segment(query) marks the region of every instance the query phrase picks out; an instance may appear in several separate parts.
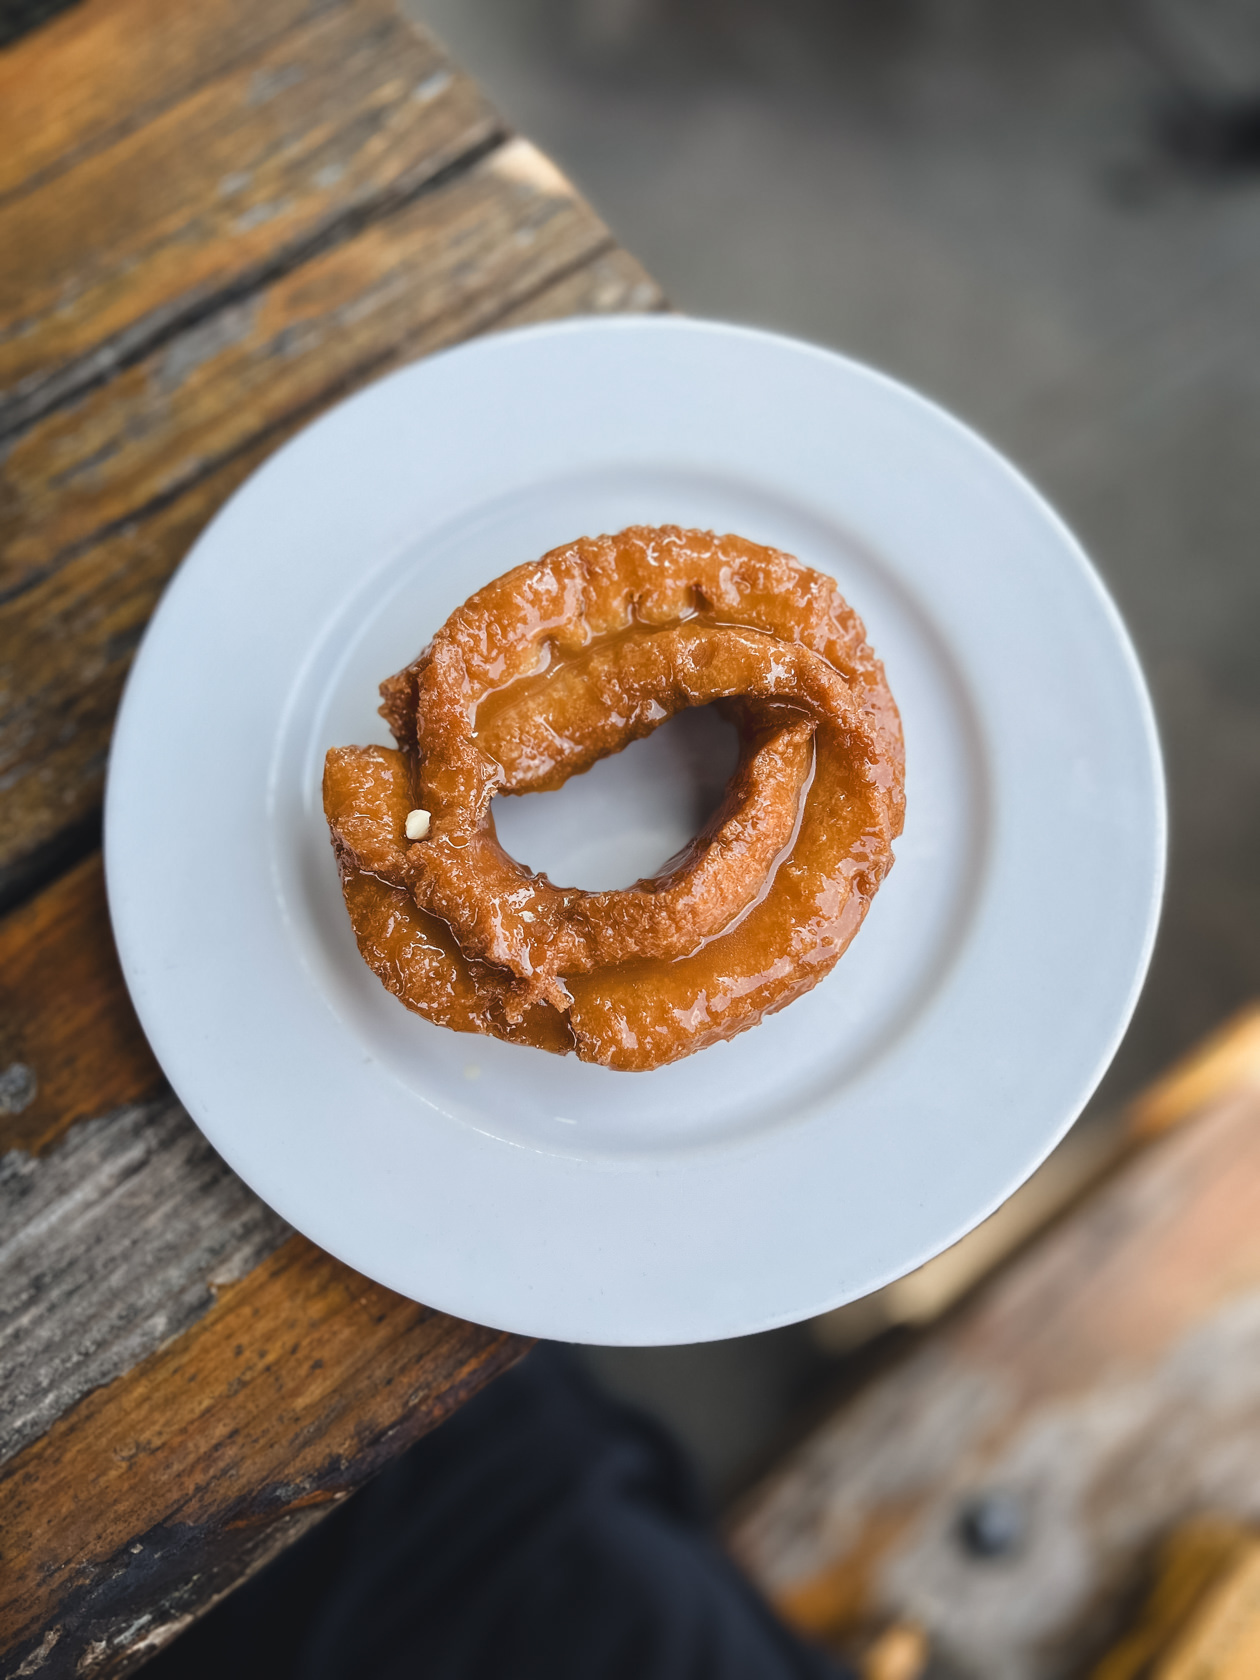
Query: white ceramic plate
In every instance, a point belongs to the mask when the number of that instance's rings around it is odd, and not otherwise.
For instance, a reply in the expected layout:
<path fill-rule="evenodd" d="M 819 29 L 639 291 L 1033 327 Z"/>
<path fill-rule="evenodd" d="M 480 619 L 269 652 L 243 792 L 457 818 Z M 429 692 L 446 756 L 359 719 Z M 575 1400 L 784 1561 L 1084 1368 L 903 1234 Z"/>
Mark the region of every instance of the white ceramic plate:
<path fill-rule="evenodd" d="M 189 554 L 155 616 L 132 674 L 113 744 L 106 825 L 109 897 L 124 970 L 146 1031 L 181 1100 L 231 1165 L 297 1228 L 357 1268 L 413 1298 L 497 1327 L 581 1342 L 677 1343 L 749 1333 L 827 1310 L 919 1265 L 990 1213 L 1046 1155 L 1096 1086 L 1129 1017 L 1150 951 L 1164 867 L 1163 789 L 1152 715 L 1126 634 L 1097 577 L 1060 521 L 1001 457 L 938 408 L 872 371 L 799 342 L 725 326 L 651 316 L 569 322 L 481 340 L 402 370 L 342 404 L 284 447 L 234 496 Z M 711 526 L 784 548 L 834 577 L 865 621 L 905 720 L 908 808 L 896 863 L 854 944 L 827 982 L 754 1030 L 654 1074 L 625 1074 L 430 1026 L 389 997 L 356 954 L 319 805 L 322 758 L 328 745 L 388 740 L 375 692 L 475 587 L 562 541 L 634 522 Z M 703 713 L 677 721 L 555 794 L 498 802 L 500 834 L 517 855 L 567 885 L 625 885 L 689 838 L 729 763 L 725 728 Z"/>

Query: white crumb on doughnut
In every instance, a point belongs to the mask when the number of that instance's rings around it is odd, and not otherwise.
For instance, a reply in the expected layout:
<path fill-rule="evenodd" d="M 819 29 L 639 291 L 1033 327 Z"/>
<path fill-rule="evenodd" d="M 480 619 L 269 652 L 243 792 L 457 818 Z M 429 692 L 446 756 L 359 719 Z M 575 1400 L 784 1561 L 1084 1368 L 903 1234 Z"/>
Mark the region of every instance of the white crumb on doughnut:
<path fill-rule="evenodd" d="M 413 841 L 425 839 L 430 831 L 431 815 L 428 811 L 418 807 L 408 812 L 405 823 L 405 831 L 407 839 Z"/>

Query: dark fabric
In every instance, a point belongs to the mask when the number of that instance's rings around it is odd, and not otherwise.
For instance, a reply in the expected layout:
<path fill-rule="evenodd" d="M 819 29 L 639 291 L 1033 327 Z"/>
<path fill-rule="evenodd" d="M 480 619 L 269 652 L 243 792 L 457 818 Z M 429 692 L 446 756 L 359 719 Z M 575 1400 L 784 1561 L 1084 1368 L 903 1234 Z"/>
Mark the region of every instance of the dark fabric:
<path fill-rule="evenodd" d="M 9 44 L 31 29 L 67 8 L 78 0 L 0 0 L 0 48 Z"/>
<path fill-rule="evenodd" d="M 145 1668 L 146 1680 L 421 1680 L 838 1680 L 839 1668 L 788 1633 L 741 1577 L 708 1533 L 695 1480 L 680 1450 L 651 1419 L 604 1396 L 564 1349 L 543 1346 L 417 1445 L 355 1498 Z"/>

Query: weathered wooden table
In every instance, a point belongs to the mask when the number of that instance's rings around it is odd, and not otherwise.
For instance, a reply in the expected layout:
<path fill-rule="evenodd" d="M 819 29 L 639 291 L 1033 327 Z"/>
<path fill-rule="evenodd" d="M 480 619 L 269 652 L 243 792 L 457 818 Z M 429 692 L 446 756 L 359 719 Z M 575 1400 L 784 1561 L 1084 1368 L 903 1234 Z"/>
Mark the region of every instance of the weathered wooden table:
<path fill-rule="evenodd" d="M 387 369 L 476 333 L 576 312 L 661 308 L 660 292 L 543 155 L 507 132 L 474 83 L 444 56 L 399 0 L 84 1 L 0 55 L 0 907 L 0 1370 L 0 1673 L 110 1675 L 126 1672 L 522 1353 L 524 1342 L 417 1306 L 362 1278 L 294 1234 L 223 1167 L 171 1095 L 131 1013 L 109 935 L 97 843 L 110 727 L 131 656 L 164 584 L 202 525 L 263 458 L 322 408 Z"/>

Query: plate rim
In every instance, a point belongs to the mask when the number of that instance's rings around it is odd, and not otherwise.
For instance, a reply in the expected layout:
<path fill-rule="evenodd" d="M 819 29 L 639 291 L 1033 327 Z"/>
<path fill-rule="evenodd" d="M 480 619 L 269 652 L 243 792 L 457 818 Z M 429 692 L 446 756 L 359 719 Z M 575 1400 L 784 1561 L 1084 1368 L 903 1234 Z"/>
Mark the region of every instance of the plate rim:
<path fill-rule="evenodd" d="M 129 990 L 163 1067 L 180 1060 L 179 1053 L 158 1048 L 168 1036 L 144 985 L 137 983 L 136 929 L 125 874 L 125 815 L 119 770 L 129 754 L 146 673 L 196 569 L 197 557 L 211 551 L 217 530 L 244 493 L 280 461 L 297 459 L 314 431 L 349 410 L 379 401 L 381 390 L 462 358 L 492 358 L 507 345 L 564 338 L 660 332 L 738 340 L 814 358 L 869 381 L 900 404 L 918 409 L 998 471 L 1054 535 L 1059 547 L 1075 561 L 1078 578 L 1089 586 L 1109 628 L 1143 737 L 1152 796 L 1151 870 L 1143 935 L 1133 961 L 1128 990 L 1090 1070 L 1080 1082 L 1083 1092 L 1076 1106 L 1047 1131 L 1040 1151 L 943 1242 L 935 1238 L 909 1261 L 857 1290 L 843 1289 L 832 1305 L 880 1287 L 943 1250 L 990 1214 L 1036 1168 L 1074 1122 L 1111 1061 L 1135 1010 L 1154 946 L 1166 872 L 1167 804 L 1156 720 L 1135 649 L 1112 596 L 1065 522 L 1030 481 L 982 436 L 937 403 L 881 371 L 833 350 L 759 329 L 682 317 L 653 314 L 571 318 L 493 333 L 445 349 L 384 376 L 334 406 L 286 442 L 238 488 L 199 535 L 171 579 L 144 635 L 120 705 L 111 752 L 105 803 L 105 867 L 111 916 Z M 263 1171 L 243 1170 L 238 1150 L 186 1100 L 192 1118 L 253 1188 L 288 1217 L 286 1191 Z M 690 1341 L 770 1329 L 826 1309 L 826 1304 L 793 1304 L 774 1315 L 759 1314 L 753 1322 L 688 1335 Z M 365 1268 L 350 1246 L 312 1230 L 309 1219 L 292 1219 L 324 1246 L 355 1267 L 380 1277 L 380 1268 Z M 564 1334 L 564 1330 L 544 1308 L 534 1319 L 519 1318 L 505 1327 L 531 1334 Z M 602 1325 L 597 1335 L 568 1335 L 566 1339 L 617 1342 L 616 1326 Z M 456 1304 L 445 1309 L 490 1320 Z M 400 1280 L 381 1275 L 381 1281 L 400 1289 Z M 677 1334 L 665 1334 L 657 1341 L 679 1341 Z M 626 1339 L 645 1346 L 641 1334 Z"/>

